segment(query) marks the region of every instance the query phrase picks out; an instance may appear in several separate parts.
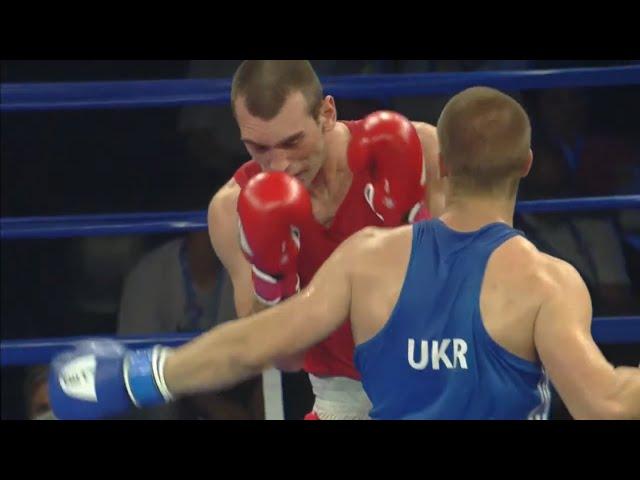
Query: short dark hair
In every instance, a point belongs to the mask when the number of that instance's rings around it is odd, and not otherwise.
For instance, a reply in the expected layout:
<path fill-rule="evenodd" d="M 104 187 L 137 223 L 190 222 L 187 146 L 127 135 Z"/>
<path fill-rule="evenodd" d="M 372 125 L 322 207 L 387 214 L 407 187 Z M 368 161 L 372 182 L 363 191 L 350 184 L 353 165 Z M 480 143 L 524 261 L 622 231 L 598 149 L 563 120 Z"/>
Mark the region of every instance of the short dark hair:
<path fill-rule="evenodd" d="M 275 117 L 280 111 L 289 95 L 293 92 L 300 91 L 306 99 L 309 113 L 314 118 L 318 118 L 323 97 L 322 86 L 310 62 L 305 60 L 245 60 L 237 70 L 233 78 L 231 92 L 232 109 L 235 114 L 235 102 L 239 97 L 243 97 L 247 108 L 251 114 L 264 120 L 269 120 Z"/>
<path fill-rule="evenodd" d="M 437 127 L 441 153 L 444 163 L 448 168 L 453 191 L 469 193 L 487 193 L 507 187 L 510 194 L 514 194 L 528 159 L 531 142 L 531 128 L 528 115 L 519 103 L 509 96 L 494 89 L 483 87 L 474 87 L 457 94 L 447 103 L 442 112 Z"/>

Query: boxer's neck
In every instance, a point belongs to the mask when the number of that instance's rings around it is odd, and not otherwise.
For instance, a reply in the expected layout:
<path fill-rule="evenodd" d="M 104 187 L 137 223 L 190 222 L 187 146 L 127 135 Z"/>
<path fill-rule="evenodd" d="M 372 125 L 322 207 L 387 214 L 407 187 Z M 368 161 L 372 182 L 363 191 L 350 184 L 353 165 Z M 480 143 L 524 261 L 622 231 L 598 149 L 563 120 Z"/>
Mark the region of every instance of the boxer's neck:
<path fill-rule="evenodd" d="M 515 198 L 497 198 L 489 196 L 469 195 L 452 195 L 447 198 L 444 213 L 439 217 L 443 222 L 453 229 L 458 231 L 467 232 L 475 231 L 489 224 L 498 222 L 513 226 L 513 219 L 515 207 Z"/>
<path fill-rule="evenodd" d="M 319 224 L 328 227 L 332 222 L 338 209 L 344 200 L 351 186 L 353 177 L 347 163 L 347 148 L 350 136 L 348 128 L 343 123 L 338 123 L 332 131 L 327 133 L 326 144 L 326 158 L 322 168 L 309 189 L 312 200 L 313 214 Z"/>
<path fill-rule="evenodd" d="M 326 159 L 321 169 L 309 188 L 312 197 L 321 199 L 327 197 L 332 198 L 344 196 L 351 182 L 352 178 L 347 159 L 347 148 L 350 137 L 350 133 L 347 126 L 342 123 L 338 122 L 333 130 L 327 133 L 326 142 Z"/>

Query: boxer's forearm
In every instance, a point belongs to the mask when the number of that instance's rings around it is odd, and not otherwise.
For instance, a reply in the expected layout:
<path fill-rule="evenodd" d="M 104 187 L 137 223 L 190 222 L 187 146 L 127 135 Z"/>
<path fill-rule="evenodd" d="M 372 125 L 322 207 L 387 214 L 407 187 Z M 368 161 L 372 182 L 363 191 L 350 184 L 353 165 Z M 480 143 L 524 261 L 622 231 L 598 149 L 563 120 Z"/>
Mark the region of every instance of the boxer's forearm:
<path fill-rule="evenodd" d="M 280 359 L 293 357 L 326 338 L 341 325 L 349 315 L 351 303 L 351 286 L 350 279 L 351 265 L 358 264 L 359 260 L 357 253 L 360 243 L 369 239 L 370 233 L 366 230 L 353 236 L 341 245 L 319 269 L 311 283 L 303 291 L 274 307 L 242 319 L 229 322 L 213 329 L 174 351 L 167 357 L 163 370 L 166 387 L 173 396 L 222 389 L 259 374 Z"/>
<path fill-rule="evenodd" d="M 269 308 L 270 308 L 270 306 L 263 303 L 256 299 L 254 299 L 252 307 L 251 314 L 256 314 L 261 312 Z"/>
<path fill-rule="evenodd" d="M 616 396 L 618 408 L 614 414 L 613 418 L 640 420 L 640 368 L 624 367 L 618 367 L 614 370 L 616 377 Z"/>
<path fill-rule="evenodd" d="M 321 310 L 308 294 L 295 296 L 286 302 L 245 318 L 228 322 L 212 329 L 194 340 L 173 351 L 166 359 L 163 370 L 165 383 L 170 393 L 174 396 L 200 392 L 220 390 L 257 375 L 282 359 L 292 357 L 316 342 L 318 329 L 308 328 L 313 325 L 314 317 L 313 312 Z"/>
<path fill-rule="evenodd" d="M 180 396 L 186 394 L 220 390 L 259 374 L 265 366 L 256 361 L 248 350 L 248 341 L 246 330 L 240 321 L 231 321 L 202 335 L 193 341 L 177 349 L 168 356 L 164 366 L 164 377 L 168 390 L 175 396 Z"/>
<path fill-rule="evenodd" d="M 279 370 L 286 372 L 297 372 L 303 369 L 305 353 L 303 352 L 291 356 L 279 358 L 274 361 L 274 366 Z M 270 308 L 269 306 L 255 299 L 254 298 L 251 314 L 256 314 Z"/>

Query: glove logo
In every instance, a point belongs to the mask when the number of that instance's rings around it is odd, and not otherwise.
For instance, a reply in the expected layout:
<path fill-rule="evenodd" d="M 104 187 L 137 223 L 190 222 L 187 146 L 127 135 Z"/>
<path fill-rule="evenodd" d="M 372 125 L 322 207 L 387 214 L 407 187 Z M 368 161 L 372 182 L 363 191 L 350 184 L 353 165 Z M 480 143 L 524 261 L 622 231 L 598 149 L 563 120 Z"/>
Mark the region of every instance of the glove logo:
<path fill-rule="evenodd" d="M 374 186 L 369 182 L 365 187 L 364 192 L 364 196 L 367 203 L 375 214 L 380 220 L 384 222 L 384 218 L 381 214 L 376 211 L 373 201 L 375 191 Z"/>
<path fill-rule="evenodd" d="M 298 250 L 300 250 L 300 246 L 301 244 L 300 240 L 301 234 L 299 228 L 295 227 L 296 226 L 291 226 L 291 233 L 292 239 L 294 242 Z"/>
<path fill-rule="evenodd" d="M 238 218 L 239 238 L 241 248 L 245 254 L 252 258 L 253 254 L 253 253 L 250 247 L 246 238 L 242 224 L 242 223 Z"/>
<path fill-rule="evenodd" d="M 95 382 L 96 360 L 95 356 L 91 355 L 77 358 L 70 362 L 61 369 L 58 377 L 60 385 L 66 395 L 82 400 L 97 402 L 97 396 L 95 386 Z"/>

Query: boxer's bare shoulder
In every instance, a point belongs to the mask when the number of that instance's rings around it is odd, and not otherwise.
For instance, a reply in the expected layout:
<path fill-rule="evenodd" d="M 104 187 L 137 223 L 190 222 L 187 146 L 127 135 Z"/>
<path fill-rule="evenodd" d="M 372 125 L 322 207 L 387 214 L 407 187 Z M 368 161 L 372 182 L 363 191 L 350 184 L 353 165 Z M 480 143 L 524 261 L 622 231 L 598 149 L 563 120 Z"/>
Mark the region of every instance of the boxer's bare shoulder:
<path fill-rule="evenodd" d="M 227 252 L 234 251 L 239 251 L 238 240 L 238 233 L 236 208 L 239 194 L 241 189 L 235 180 L 231 178 L 213 197 L 209 205 L 207 218 L 210 237 L 214 248 L 224 262 L 224 257 Z"/>
<path fill-rule="evenodd" d="M 491 289 L 490 283 L 500 283 L 507 286 L 506 290 L 519 298 L 525 298 L 535 309 L 539 308 L 540 304 L 557 290 L 563 288 L 564 282 L 571 279 L 572 274 L 579 276 L 572 265 L 560 259 L 539 251 L 533 243 L 521 236 L 516 236 L 507 241 L 493 253 L 488 262 L 485 274 L 485 289 Z"/>
<path fill-rule="evenodd" d="M 425 200 L 432 217 L 438 218 L 444 210 L 445 204 L 445 187 L 443 181 L 440 177 L 439 160 L 439 147 L 436 127 L 427 123 L 414 121 L 412 123 L 420 139 L 422 147 L 424 163 L 424 173 L 427 187 Z"/>
<path fill-rule="evenodd" d="M 398 300 L 411 254 L 412 234 L 412 226 L 405 226 L 391 229 L 368 227 L 357 233 L 349 239 L 350 258 L 349 265 L 352 292 L 351 315 L 354 338 L 357 344 L 366 341 L 378 332 L 385 324 Z"/>
<path fill-rule="evenodd" d="M 254 298 L 251 279 L 251 268 L 244 256 L 240 247 L 237 209 L 237 203 L 241 188 L 235 180 L 231 178 L 214 196 L 209 205 L 207 219 L 210 241 L 218 257 L 229 274 L 234 287 L 234 297 L 237 314 L 242 317 L 248 314 L 254 309 Z"/>
<path fill-rule="evenodd" d="M 592 307 L 588 288 L 576 269 L 570 263 L 541 253 L 538 267 L 540 272 L 538 285 L 542 293 L 542 302 L 535 318 L 534 338 L 536 350 L 552 382 L 574 418 L 599 419 L 640 418 L 640 377 L 637 369 L 621 367 L 616 368 L 607 361 L 594 341 L 591 333 Z"/>
<path fill-rule="evenodd" d="M 209 215 L 213 214 L 218 215 L 223 215 L 226 213 L 228 216 L 235 215 L 237 200 L 241 190 L 240 185 L 232 178 L 215 193 L 209 205 Z"/>
<path fill-rule="evenodd" d="M 423 145 L 423 148 L 426 148 L 430 150 L 435 149 L 437 150 L 437 130 L 435 126 L 425 122 L 411 121 Z"/>
<path fill-rule="evenodd" d="M 537 355 L 533 339 L 535 318 L 546 294 L 547 285 L 545 257 L 532 243 L 522 236 L 515 236 L 506 241 L 495 250 L 488 259 L 484 273 L 480 294 L 480 310 L 483 324 L 490 337 L 503 348 L 515 355 L 530 361 L 537 361 Z"/>

